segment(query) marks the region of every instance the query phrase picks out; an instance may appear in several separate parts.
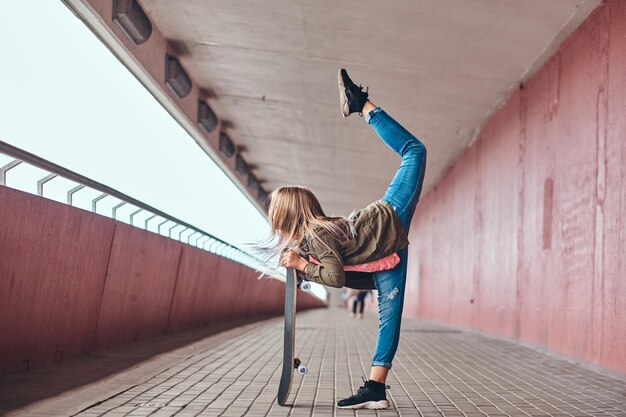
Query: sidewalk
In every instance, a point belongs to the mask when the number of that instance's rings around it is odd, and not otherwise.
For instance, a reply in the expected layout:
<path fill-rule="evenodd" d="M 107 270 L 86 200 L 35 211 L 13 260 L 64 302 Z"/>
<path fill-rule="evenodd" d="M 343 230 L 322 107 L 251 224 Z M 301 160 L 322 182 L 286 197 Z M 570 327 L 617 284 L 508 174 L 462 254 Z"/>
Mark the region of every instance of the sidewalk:
<path fill-rule="evenodd" d="M 363 320 L 351 319 L 344 309 L 308 311 L 298 315 L 296 353 L 310 368 L 306 377 L 295 376 L 287 408 L 275 403 L 282 357 L 282 317 L 246 325 L 192 342 L 183 347 L 153 356 L 137 365 L 124 365 L 115 373 L 82 385 L 71 382 L 72 378 L 84 378 L 85 372 L 96 367 L 113 366 L 116 361 L 128 362 L 136 353 L 184 336 L 177 335 L 147 344 L 138 344 L 60 365 L 35 370 L 29 374 L 0 379 L 0 414 L 8 416 L 42 415 L 117 416 L 331 416 L 591 416 L 626 416 L 626 379 L 592 370 L 503 340 L 405 318 L 399 349 L 390 378 L 388 396 L 392 407 L 378 412 L 368 410 L 358 411 L 334 409 L 334 401 L 349 395 L 362 384 L 360 376 L 368 374 L 371 350 L 374 344 L 377 322 L 373 314 Z M 28 405 L 22 405 L 29 395 L 46 384 L 63 384 L 73 385 L 73 389 Z"/>

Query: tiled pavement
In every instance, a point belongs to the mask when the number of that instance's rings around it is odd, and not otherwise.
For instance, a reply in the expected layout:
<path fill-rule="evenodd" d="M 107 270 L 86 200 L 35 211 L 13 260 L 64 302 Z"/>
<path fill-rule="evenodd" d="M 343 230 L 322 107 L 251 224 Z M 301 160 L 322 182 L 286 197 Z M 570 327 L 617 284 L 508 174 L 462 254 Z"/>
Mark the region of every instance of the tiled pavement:
<path fill-rule="evenodd" d="M 592 370 L 538 351 L 502 340 L 409 319 L 404 319 L 400 345 L 388 383 L 391 387 L 387 394 L 392 406 L 382 411 L 356 411 L 335 409 L 333 402 L 350 394 L 362 384 L 361 376 L 369 373 L 369 361 L 375 338 L 376 317 L 370 316 L 364 320 L 350 319 L 344 309 L 307 311 L 298 315 L 296 353 L 310 368 L 306 377 L 295 376 L 287 408 L 278 406 L 275 401 L 282 355 L 282 318 L 272 319 L 215 335 L 195 344 L 193 351 L 174 355 L 162 364 L 144 372 L 135 383 L 129 380 L 117 385 L 114 393 L 92 386 L 90 397 L 85 404 L 85 392 L 75 397 L 83 403 L 70 415 L 89 416 L 293 416 L 508 416 L 626 416 L 626 378 Z M 6 415 L 63 415 L 58 406 L 47 414 L 44 400 L 35 411 L 14 410 Z M 66 392 L 64 405 L 70 404 L 73 397 Z"/>

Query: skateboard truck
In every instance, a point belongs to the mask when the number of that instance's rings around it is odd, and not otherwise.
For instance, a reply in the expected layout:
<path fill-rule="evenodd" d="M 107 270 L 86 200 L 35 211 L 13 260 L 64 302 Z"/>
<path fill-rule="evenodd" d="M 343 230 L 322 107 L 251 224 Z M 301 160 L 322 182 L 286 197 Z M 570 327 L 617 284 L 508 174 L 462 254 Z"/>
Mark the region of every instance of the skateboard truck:
<path fill-rule="evenodd" d="M 309 281 L 303 280 L 304 281 L 300 282 L 299 287 L 301 290 L 307 292 L 311 290 L 311 284 Z"/>
<path fill-rule="evenodd" d="M 311 283 L 308 281 L 304 279 L 302 279 L 299 275 L 298 278 L 297 287 L 301 290 L 305 292 L 307 292 L 311 290 Z"/>
<path fill-rule="evenodd" d="M 306 365 L 302 364 L 299 358 L 294 358 L 294 368 L 300 375 L 304 376 L 308 372 L 308 368 Z"/>

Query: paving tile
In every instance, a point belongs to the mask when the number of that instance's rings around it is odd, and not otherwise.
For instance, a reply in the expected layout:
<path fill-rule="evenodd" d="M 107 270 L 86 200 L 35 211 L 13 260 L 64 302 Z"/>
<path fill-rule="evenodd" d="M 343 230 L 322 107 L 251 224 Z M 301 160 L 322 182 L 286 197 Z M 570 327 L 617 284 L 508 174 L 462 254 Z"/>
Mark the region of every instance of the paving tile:
<path fill-rule="evenodd" d="M 146 376 L 144 382 L 109 398 L 93 398 L 93 405 L 76 416 L 246 416 L 250 417 L 359 416 L 449 416 L 626 416 L 626 378 L 595 371 L 514 343 L 407 318 L 403 322 L 400 344 L 388 382 L 391 387 L 387 392 L 392 407 L 386 410 L 341 410 L 334 407 L 336 401 L 351 394 L 362 384 L 361 377 L 369 374 L 371 354 L 375 341 L 378 320 L 371 314 L 364 320 L 351 320 L 344 310 L 323 310 L 300 313 L 297 319 L 296 355 L 310 368 L 306 377 L 295 376 L 287 407 L 279 407 L 275 401 L 282 359 L 282 318 L 266 320 L 226 338 L 219 334 L 212 336 L 216 340 L 193 354 L 182 357 L 169 366 Z M 27 415 L 17 409 L 4 415 Z"/>

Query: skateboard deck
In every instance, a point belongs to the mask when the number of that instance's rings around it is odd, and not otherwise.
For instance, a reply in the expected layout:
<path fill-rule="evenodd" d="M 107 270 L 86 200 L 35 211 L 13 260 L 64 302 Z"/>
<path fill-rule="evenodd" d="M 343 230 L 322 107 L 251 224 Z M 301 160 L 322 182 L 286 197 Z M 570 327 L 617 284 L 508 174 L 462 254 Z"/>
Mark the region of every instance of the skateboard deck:
<path fill-rule="evenodd" d="M 295 269 L 288 268 L 286 275 L 285 292 L 284 330 L 283 364 L 277 399 L 280 406 L 285 405 L 288 397 L 293 380 L 294 370 L 303 375 L 307 372 L 306 366 L 302 365 L 299 359 L 294 357 L 296 321 L 296 309 L 298 282 Z"/>

